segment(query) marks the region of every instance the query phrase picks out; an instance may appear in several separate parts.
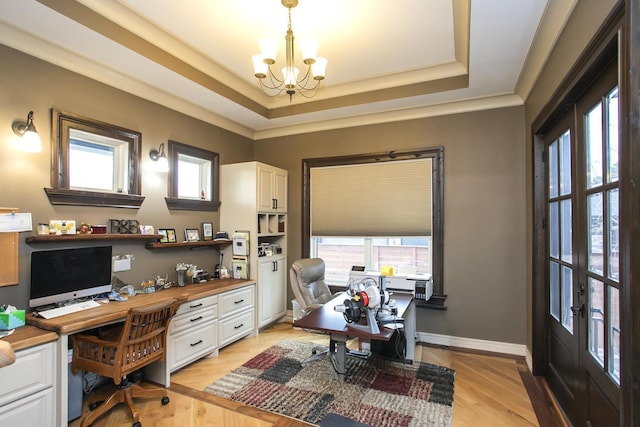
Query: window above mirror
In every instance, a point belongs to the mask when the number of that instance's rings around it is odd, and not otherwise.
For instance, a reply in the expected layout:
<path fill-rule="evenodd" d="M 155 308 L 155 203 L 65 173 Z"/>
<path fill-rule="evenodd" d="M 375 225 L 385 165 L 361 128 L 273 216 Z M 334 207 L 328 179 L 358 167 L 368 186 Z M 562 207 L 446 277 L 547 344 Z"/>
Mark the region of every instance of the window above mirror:
<path fill-rule="evenodd" d="M 219 154 L 211 151 L 169 140 L 168 145 L 168 154 L 170 166 L 168 196 L 165 200 L 169 209 L 178 210 L 217 211 L 220 205 L 219 196 Z"/>
<path fill-rule="evenodd" d="M 144 198 L 141 194 L 140 165 L 141 133 L 114 125 L 58 110 L 52 108 L 52 151 L 51 188 L 44 188 L 52 204 L 137 208 L 142 204 Z"/>

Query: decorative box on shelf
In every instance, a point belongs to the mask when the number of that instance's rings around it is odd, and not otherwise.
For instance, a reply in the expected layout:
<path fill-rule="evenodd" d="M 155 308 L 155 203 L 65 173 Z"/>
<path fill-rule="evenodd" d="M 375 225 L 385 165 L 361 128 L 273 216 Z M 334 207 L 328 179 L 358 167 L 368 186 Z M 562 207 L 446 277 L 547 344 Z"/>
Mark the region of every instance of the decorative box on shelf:
<path fill-rule="evenodd" d="M 0 313 L 0 330 L 8 330 L 16 328 L 25 325 L 25 310 L 18 310 L 11 312 L 4 312 Z"/>

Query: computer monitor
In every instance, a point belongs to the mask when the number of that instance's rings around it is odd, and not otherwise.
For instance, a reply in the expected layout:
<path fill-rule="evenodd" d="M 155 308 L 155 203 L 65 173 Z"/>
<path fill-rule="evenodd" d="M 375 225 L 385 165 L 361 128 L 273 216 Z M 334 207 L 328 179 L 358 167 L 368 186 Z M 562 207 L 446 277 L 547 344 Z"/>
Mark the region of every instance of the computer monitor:
<path fill-rule="evenodd" d="M 39 251 L 31 252 L 31 278 L 29 306 L 33 308 L 59 303 L 77 298 L 85 297 L 111 291 L 112 246 L 107 246 L 93 247 Z"/>

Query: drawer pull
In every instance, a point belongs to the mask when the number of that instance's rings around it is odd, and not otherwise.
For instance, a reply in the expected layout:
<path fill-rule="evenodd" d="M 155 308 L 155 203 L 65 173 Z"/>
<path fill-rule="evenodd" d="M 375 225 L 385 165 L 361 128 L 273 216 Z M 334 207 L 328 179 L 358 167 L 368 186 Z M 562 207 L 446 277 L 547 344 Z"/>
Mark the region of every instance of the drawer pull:
<path fill-rule="evenodd" d="M 198 342 L 192 343 L 189 345 L 192 347 L 194 347 L 200 344 L 202 344 L 203 341 L 201 340 L 196 341 Z"/>
<path fill-rule="evenodd" d="M 190 304 L 190 308 L 193 308 L 191 309 L 195 308 L 200 307 L 204 304 L 202 303 L 197 303 L 199 304 L 191 305 Z"/>
<path fill-rule="evenodd" d="M 239 304 L 245 301 L 243 300 L 245 299 L 241 299 L 237 301 L 234 301 L 234 304 Z"/>
<path fill-rule="evenodd" d="M 234 326 L 234 329 L 238 329 L 244 326 L 244 324 L 239 324 L 241 325 Z"/>
<path fill-rule="evenodd" d="M 196 318 L 190 319 L 191 322 L 199 321 L 199 320 L 203 319 L 203 316 L 199 316 Z"/>

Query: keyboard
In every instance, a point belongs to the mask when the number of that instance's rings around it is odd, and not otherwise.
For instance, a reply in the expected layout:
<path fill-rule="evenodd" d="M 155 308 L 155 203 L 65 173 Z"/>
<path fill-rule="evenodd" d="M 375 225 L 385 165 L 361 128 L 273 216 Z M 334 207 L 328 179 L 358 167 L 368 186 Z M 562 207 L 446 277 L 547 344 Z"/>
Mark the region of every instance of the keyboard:
<path fill-rule="evenodd" d="M 38 315 L 46 319 L 50 319 L 64 315 L 74 313 L 88 309 L 98 307 L 101 305 L 93 300 L 85 300 L 87 301 L 80 302 L 58 307 L 51 309 L 41 311 L 37 311 Z"/>

